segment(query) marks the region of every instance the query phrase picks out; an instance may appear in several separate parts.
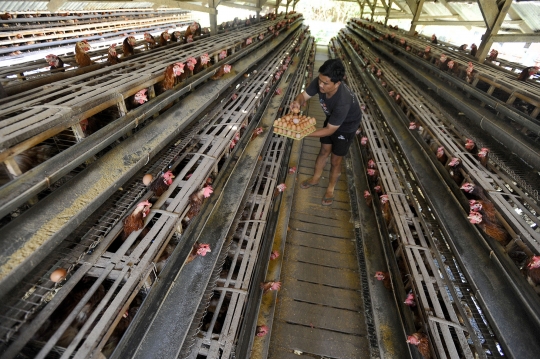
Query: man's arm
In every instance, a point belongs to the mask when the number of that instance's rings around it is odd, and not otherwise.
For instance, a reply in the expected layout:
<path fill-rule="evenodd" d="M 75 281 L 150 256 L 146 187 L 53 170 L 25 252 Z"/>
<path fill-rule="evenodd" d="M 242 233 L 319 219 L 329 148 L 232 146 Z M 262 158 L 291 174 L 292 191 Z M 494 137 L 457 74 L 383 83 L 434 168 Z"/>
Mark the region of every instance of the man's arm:
<path fill-rule="evenodd" d="M 296 108 L 299 112 L 302 105 L 303 106 L 311 97 L 305 91 L 295 97 L 294 101 L 291 103 L 290 108 L 292 110 L 294 110 Z"/>

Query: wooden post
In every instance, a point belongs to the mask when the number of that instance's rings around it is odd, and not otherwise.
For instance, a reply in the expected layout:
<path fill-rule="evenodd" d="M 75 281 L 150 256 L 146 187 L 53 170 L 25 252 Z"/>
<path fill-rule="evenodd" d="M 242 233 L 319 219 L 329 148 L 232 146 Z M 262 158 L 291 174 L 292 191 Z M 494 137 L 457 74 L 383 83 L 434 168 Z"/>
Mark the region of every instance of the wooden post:
<path fill-rule="evenodd" d="M 414 14 L 413 18 L 411 22 L 411 26 L 409 30 L 409 34 L 413 36 L 416 28 L 416 24 L 415 24 L 418 20 L 422 11 L 424 0 L 419 0 L 419 2 L 417 4 L 416 10 L 414 13 Z"/>
<path fill-rule="evenodd" d="M 483 36 L 476 55 L 477 60 L 482 64 L 485 60 L 487 55 L 494 41 L 493 36 L 497 35 L 506 15 L 511 7 L 512 0 L 505 0 L 501 8 L 497 7 L 495 1 L 491 2 L 484 0 L 479 2 L 479 4 L 487 26 L 487 30 Z"/>

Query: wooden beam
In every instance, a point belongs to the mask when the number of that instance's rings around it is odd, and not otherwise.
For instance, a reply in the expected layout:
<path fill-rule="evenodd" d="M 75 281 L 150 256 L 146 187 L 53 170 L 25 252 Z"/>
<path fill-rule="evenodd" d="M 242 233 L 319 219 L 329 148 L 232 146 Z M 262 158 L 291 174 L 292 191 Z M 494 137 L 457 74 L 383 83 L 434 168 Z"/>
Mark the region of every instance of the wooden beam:
<path fill-rule="evenodd" d="M 498 32 L 500 28 L 504 21 L 504 19 L 509 10 L 513 0 L 503 0 L 502 6 L 501 6 L 496 19 L 491 28 L 488 28 L 485 33 L 482 37 L 482 40 L 477 52 L 476 57 L 479 62 L 482 63 L 484 62 L 489 51 L 494 41 L 493 38 Z"/>
<path fill-rule="evenodd" d="M 454 19 L 458 20 L 459 16 L 457 15 L 443 15 L 439 16 L 435 15 L 432 16 L 428 15 L 423 15 L 420 17 L 424 20 L 437 19 Z M 392 12 L 389 18 L 390 19 L 412 19 L 414 15 L 412 14 Z"/>
<path fill-rule="evenodd" d="M 412 35 L 414 34 L 416 26 L 415 22 L 417 22 L 419 18 L 423 8 L 424 0 L 419 0 L 417 4 L 416 9 L 413 13 L 414 13 L 414 16 L 411 22 L 411 26 L 409 30 L 409 34 Z"/>
<path fill-rule="evenodd" d="M 388 21 L 390 14 L 392 3 L 393 0 L 388 0 L 388 5 L 385 18 L 384 25 L 387 26 Z"/>
<path fill-rule="evenodd" d="M 416 1 L 412 0 L 406 0 L 406 2 L 408 5 L 410 9 L 412 14 L 415 14 L 417 9 L 417 5 Z M 423 6 L 423 2 L 422 0 L 422 4 Z"/>
<path fill-rule="evenodd" d="M 494 43 L 495 42 L 520 42 L 535 43 L 539 43 L 540 41 L 540 35 L 538 34 L 502 34 L 500 35 L 494 35 L 491 37 Z"/>
<path fill-rule="evenodd" d="M 499 8 L 498 8 L 496 0 L 478 0 L 478 4 L 486 25 L 488 29 L 492 29 L 495 22 L 499 13 Z"/>
<path fill-rule="evenodd" d="M 234 3 L 229 0 L 223 0 L 221 3 L 222 6 L 226 6 L 228 7 L 244 9 L 255 11 L 261 11 L 261 7 L 257 7 L 256 5 L 243 5 Z"/>
<path fill-rule="evenodd" d="M 217 11 L 215 8 L 209 7 L 204 6 L 191 3 L 182 1 L 166 0 L 152 0 L 153 4 L 153 8 L 158 8 L 162 6 L 174 8 L 179 8 L 189 10 L 202 12 L 214 15 L 217 15 Z"/>

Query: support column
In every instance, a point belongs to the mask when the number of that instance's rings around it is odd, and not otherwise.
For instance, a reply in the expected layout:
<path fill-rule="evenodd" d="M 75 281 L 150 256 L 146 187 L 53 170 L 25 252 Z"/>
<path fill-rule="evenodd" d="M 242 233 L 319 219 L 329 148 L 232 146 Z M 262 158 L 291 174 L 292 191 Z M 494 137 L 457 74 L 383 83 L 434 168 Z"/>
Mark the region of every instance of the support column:
<path fill-rule="evenodd" d="M 387 26 L 387 23 L 390 16 L 390 13 L 392 4 L 392 0 L 388 0 L 388 6 L 385 5 L 385 1 L 383 0 L 383 5 L 387 6 L 386 7 L 386 14 L 385 18 L 384 25 Z"/>
<path fill-rule="evenodd" d="M 414 34 L 416 27 L 416 26 L 415 22 L 418 21 L 419 18 L 423 8 L 424 0 L 419 0 L 417 4 L 416 5 L 416 9 L 415 9 L 413 18 L 411 22 L 411 26 L 409 30 L 409 34 L 412 35 Z"/>
<path fill-rule="evenodd" d="M 360 10 L 360 18 L 362 19 L 363 17 L 363 13 L 364 3 L 359 0 L 356 0 L 357 4 L 358 3 Z"/>
<path fill-rule="evenodd" d="M 276 0 L 276 4 L 275 9 L 276 15 L 277 15 L 279 7 L 280 7 L 282 0 Z"/>
<path fill-rule="evenodd" d="M 217 10 L 215 13 L 211 13 L 209 14 L 210 26 L 210 30 L 211 36 L 217 35 L 218 31 L 217 30 Z M 208 7 L 212 9 L 216 10 L 220 0 L 208 0 Z"/>
<path fill-rule="evenodd" d="M 512 0 L 505 0 L 499 8 L 495 0 L 484 0 L 478 2 L 480 8 L 487 26 L 487 30 L 483 36 L 476 55 L 477 60 L 482 64 L 485 60 L 487 55 L 494 41 L 493 37 L 497 34 L 504 20 L 504 19 L 510 8 Z"/>

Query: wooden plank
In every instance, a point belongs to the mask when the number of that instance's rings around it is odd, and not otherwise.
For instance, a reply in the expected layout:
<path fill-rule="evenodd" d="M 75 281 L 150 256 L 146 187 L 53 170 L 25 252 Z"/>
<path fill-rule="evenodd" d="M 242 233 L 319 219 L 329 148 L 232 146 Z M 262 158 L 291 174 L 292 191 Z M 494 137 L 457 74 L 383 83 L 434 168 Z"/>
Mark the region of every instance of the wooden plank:
<path fill-rule="evenodd" d="M 311 236 L 306 236 L 300 231 L 292 230 L 288 232 L 287 239 L 287 243 L 297 246 L 314 248 L 323 249 L 327 251 L 337 252 L 342 253 L 347 253 L 351 252 L 355 250 L 355 245 L 353 241 L 349 239 L 336 238 L 314 234 L 309 235 Z"/>
<path fill-rule="evenodd" d="M 322 199 L 318 201 L 312 200 L 294 201 L 292 211 L 299 211 L 310 214 L 325 218 L 327 215 L 329 219 L 331 215 L 337 211 L 341 212 L 340 216 L 341 215 L 350 215 L 350 206 L 342 205 L 342 202 L 335 202 L 331 206 L 326 207 L 321 204 Z M 333 210 L 330 211 L 328 209 L 329 207 Z"/>
<path fill-rule="evenodd" d="M 293 219 L 291 219 L 289 223 L 290 228 L 311 234 L 313 233 L 330 236 L 330 237 L 349 238 L 354 238 L 354 233 L 352 229 L 348 228 L 330 227 L 324 224 L 322 220 L 320 224 L 308 223 Z"/>
<path fill-rule="evenodd" d="M 330 227 L 342 228 L 353 227 L 348 223 L 348 219 L 342 220 L 344 219 L 337 219 L 325 217 L 316 217 L 308 213 L 298 212 L 292 212 L 290 218 L 295 219 L 302 222 L 309 223 L 320 224 L 324 220 L 324 224 Z"/>
<path fill-rule="evenodd" d="M 329 212 L 337 209 L 341 210 L 350 211 L 350 205 L 348 201 L 346 202 L 335 200 L 334 201 L 331 206 L 322 206 L 322 202 L 323 194 L 319 197 L 307 196 L 304 198 L 300 198 L 296 199 L 293 206 L 293 210 L 295 210 L 299 207 L 311 205 L 317 205 L 321 207 L 321 213 L 324 213 L 324 211 Z"/>
<path fill-rule="evenodd" d="M 348 310 L 359 311 L 363 310 L 363 304 L 360 293 L 358 291 L 331 287 L 323 285 L 299 281 L 289 280 L 286 287 L 281 289 L 280 295 L 282 296 L 309 303 L 319 304 L 335 308 L 339 308 Z"/>
<path fill-rule="evenodd" d="M 355 359 L 362 358 L 363 354 L 365 358 L 369 358 L 369 348 L 367 339 L 362 337 L 325 330 L 301 326 L 277 321 L 274 327 L 272 341 L 276 341 L 277 345 L 293 350 L 298 350 L 305 354 L 309 354 L 331 358 L 350 359 Z M 270 358 L 275 359 L 282 359 L 277 356 L 275 357 L 271 351 Z"/>
<path fill-rule="evenodd" d="M 313 283 L 327 285 L 332 287 L 349 289 L 354 290 L 359 290 L 361 287 L 360 281 L 357 272 L 345 269 L 330 268 L 306 263 L 294 262 L 290 262 L 284 267 L 282 281 L 285 277 L 284 284 L 287 285 L 287 278 Z"/>
<path fill-rule="evenodd" d="M 289 260 L 306 263 L 310 263 L 327 267 L 338 268 L 343 268 L 353 270 L 357 270 L 357 260 L 354 252 L 348 253 L 342 253 L 330 251 L 324 249 L 320 249 L 300 246 L 292 245 L 288 243 L 286 249 L 287 260 Z M 310 235 L 305 234 L 306 238 Z"/>
<path fill-rule="evenodd" d="M 328 172 L 323 170 L 323 174 L 318 185 L 305 189 L 300 188 L 300 184 L 304 181 L 309 179 L 313 174 L 313 169 L 308 170 L 309 172 L 305 174 L 305 167 L 299 167 L 298 181 L 297 179 L 298 194 L 306 192 L 307 193 L 311 193 L 310 191 L 314 189 L 323 189 L 325 190 L 327 186 L 329 181 L 328 176 Z M 348 194 L 348 185 L 344 178 L 340 177 L 340 178 L 336 184 L 335 191 L 340 191 Z M 320 192 L 314 192 L 318 195 L 324 195 L 324 192 L 318 193 Z"/>
<path fill-rule="evenodd" d="M 364 316 L 358 312 L 314 304 L 297 301 L 290 299 L 283 299 L 281 303 L 280 309 L 277 314 L 277 318 L 288 322 L 292 324 L 298 324 L 306 326 L 350 334 L 359 335 L 366 335 Z"/>

